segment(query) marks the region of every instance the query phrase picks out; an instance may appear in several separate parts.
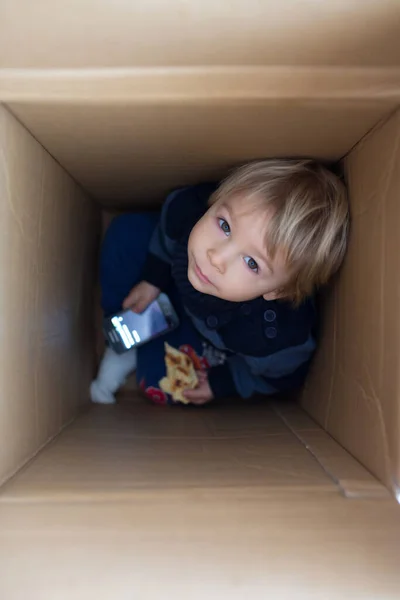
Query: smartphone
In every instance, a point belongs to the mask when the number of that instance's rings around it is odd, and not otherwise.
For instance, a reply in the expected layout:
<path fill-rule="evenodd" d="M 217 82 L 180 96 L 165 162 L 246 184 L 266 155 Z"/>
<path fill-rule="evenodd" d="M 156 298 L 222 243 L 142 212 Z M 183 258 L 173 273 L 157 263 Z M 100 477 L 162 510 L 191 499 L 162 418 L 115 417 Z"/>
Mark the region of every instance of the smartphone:
<path fill-rule="evenodd" d="M 179 319 L 169 299 L 165 294 L 161 293 L 158 298 L 149 305 L 142 314 L 138 314 L 129 309 L 108 317 L 103 320 L 103 329 L 105 337 L 111 347 L 116 353 L 121 354 L 140 346 L 153 339 L 175 329 L 179 324 Z"/>

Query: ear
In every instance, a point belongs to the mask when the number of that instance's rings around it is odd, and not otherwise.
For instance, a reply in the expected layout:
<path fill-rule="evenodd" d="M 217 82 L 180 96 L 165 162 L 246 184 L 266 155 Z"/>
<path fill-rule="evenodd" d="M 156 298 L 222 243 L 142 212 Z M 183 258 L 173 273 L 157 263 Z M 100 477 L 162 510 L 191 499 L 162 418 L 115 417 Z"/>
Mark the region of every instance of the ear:
<path fill-rule="evenodd" d="M 276 300 L 283 296 L 281 290 L 277 289 L 278 290 L 274 290 L 263 295 L 263 298 L 267 301 Z"/>

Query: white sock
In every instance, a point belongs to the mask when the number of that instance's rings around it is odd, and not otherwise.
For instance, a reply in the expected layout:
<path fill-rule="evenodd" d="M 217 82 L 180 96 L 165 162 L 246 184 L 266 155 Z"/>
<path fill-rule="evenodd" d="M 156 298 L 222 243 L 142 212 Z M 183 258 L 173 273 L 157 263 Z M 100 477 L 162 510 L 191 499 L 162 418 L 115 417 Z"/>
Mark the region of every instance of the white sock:
<path fill-rule="evenodd" d="M 100 365 L 97 377 L 92 383 L 90 387 L 91 402 L 105 404 L 112 404 L 116 402 L 114 394 L 125 382 L 128 375 L 136 369 L 137 357 L 137 352 L 135 348 L 123 354 L 117 354 L 111 348 L 107 347 Z"/>

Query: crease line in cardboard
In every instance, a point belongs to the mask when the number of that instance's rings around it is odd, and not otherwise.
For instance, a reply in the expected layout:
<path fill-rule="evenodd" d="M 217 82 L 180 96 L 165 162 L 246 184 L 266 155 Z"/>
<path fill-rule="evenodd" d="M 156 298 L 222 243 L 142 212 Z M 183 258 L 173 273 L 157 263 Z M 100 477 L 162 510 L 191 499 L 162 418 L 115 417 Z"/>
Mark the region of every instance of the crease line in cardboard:
<path fill-rule="evenodd" d="M 56 504 L 80 504 L 93 503 L 97 504 L 114 503 L 121 503 L 133 500 L 150 493 L 160 492 L 164 495 L 174 495 L 179 494 L 180 498 L 200 499 L 209 493 L 211 499 L 215 493 L 224 494 L 228 492 L 237 493 L 237 487 L 230 485 L 223 486 L 211 485 L 206 487 L 193 485 L 167 488 L 147 485 L 120 492 L 94 490 L 90 492 L 81 491 L 74 493 L 63 489 L 58 492 L 49 493 L 45 490 L 43 494 L 38 493 L 27 496 L 9 494 L 0 495 L 0 505 L 19 505 Z M 252 494 L 262 492 L 266 496 L 270 496 L 291 493 L 322 494 L 337 494 L 337 490 L 332 488 L 331 481 L 324 485 L 318 484 L 313 485 L 309 483 L 302 485 L 270 485 L 262 484 L 252 485 L 248 488 Z"/>
<path fill-rule="evenodd" d="M 51 153 L 42 143 L 28 127 L 26 124 L 24 124 L 7 103 L 2 101 L 2 99 L 0 96 L 0 107 L 4 108 L 29 134 L 40 146 L 46 154 L 49 157 L 64 171 L 79 189 L 82 193 L 81 201 L 92 207 L 94 206 L 98 206 L 98 202 L 94 198 L 90 191 L 85 188 L 80 181 L 77 180 L 74 175 L 70 173 L 70 171 L 59 162 L 58 158 Z M 126 207 L 122 210 L 126 211 Z"/>
<path fill-rule="evenodd" d="M 230 98 L 237 100 L 296 99 L 349 101 L 370 100 L 396 103 L 400 96 L 400 70 L 396 67 L 304 67 L 280 66 L 151 67 L 119 68 L 51 69 L 0 68 L 0 95 L 4 101 L 32 100 L 49 101 L 90 101 L 103 102 L 107 100 L 149 102 L 162 100 L 167 102 L 186 101 L 225 101 Z"/>
<path fill-rule="evenodd" d="M 8 159 L 4 149 L 3 144 L 0 144 L 0 165 L 4 165 L 4 171 L 2 168 L 2 179 L 5 183 L 6 191 L 4 199 L 10 211 L 19 230 L 22 237 L 25 237 L 26 233 L 22 220 L 18 214 L 15 208 L 13 200 L 12 186 L 10 180 L 9 170 L 7 167 Z M 7 134 L 5 138 L 7 141 Z"/>
<path fill-rule="evenodd" d="M 50 436 L 27 458 L 22 461 L 11 471 L 4 476 L 0 481 L 0 503 L 2 500 L 1 495 L 4 489 L 17 477 L 25 472 L 38 456 L 42 452 L 53 444 L 54 444 L 58 437 L 62 433 L 76 420 L 80 413 L 79 411 L 78 413 L 64 424 L 63 423 L 56 432 Z"/>
<path fill-rule="evenodd" d="M 325 473 L 337 487 L 337 491 L 343 496 L 349 499 L 385 499 L 387 500 L 389 492 L 386 487 L 377 480 L 376 481 L 376 492 L 374 493 L 370 490 L 360 491 L 360 492 L 348 490 L 341 480 L 325 463 L 323 459 L 319 455 L 318 451 L 317 451 L 312 447 L 301 434 L 307 430 L 298 431 L 291 425 L 289 420 L 285 416 L 279 409 L 275 402 L 272 406 L 275 412 L 293 435 L 295 436 L 300 443 L 311 455 Z M 332 441 L 332 442 L 341 447 L 328 433 L 321 429 Z M 355 458 L 349 455 L 350 460 L 357 462 Z M 360 467 L 365 468 L 360 465 Z"/>
<path fill-rule="evenodd" d="M 344 162 L 345 164 L 345 159 L 349 157 L 357 148 L 362 146 L 371 135 L 376 131 L 377 131 L 385 125 L 385 123 L 392 119 L 399 110 L 399 106 L 397 103 L 394 107 L 388 109 L 388 113 L 383 116 L 366 131 L 361 138 L 356 141 L 341 158 L 339 158 L 337 162 Z"/>
<path fill-rule="evenodd" d="M 173 435 L 167 436 L 157 436 L 134 434 L 118 434 L 118 441 L 133 439 L 136 440 L 163 441 L 186 441 L 190 440 L 197 441 L 205 441 L 210 442 L 231 440 L 229 441 L 244 440 L 253 440 L 270 438 L 287 437 L 287 431 L 282 431 L 278 433 L 251 433 L 244 435 L 200 435 L 177 436 Z M 113 433 L 105 433 L 100 431 L 95 433 L 96 438 L 115 440 L 115 437 Z M 93 432 L 89 432 L 91 433 L 89 440 L 93 440 Z M 82 429 L 81 432 L 90 431 Z M 313 431 L 313 429 L 305 429 L 306 432 L 308 430 Z M 72 425 L 72 421 L 67 425 Z"/>

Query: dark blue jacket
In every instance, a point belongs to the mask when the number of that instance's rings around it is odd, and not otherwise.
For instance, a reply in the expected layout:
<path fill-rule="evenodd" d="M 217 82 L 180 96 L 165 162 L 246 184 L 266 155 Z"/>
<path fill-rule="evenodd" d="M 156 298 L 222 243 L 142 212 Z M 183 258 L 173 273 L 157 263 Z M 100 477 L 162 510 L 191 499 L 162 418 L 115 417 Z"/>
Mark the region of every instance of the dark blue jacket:
<path fill-rule="evenodd" d="M 181 296 L 184 307 L 200 334 L 216 348 L 227 354 L 228 358 L 224 364 L 210 369 L 209 382 L 215 397 L 231 396 L 237 394 L 246 399 L 256 393 L 269 394 L 291 390 L 301 386 L 315 347 L 314 331 L 316 323 L 316 311 L 313 299 L 306 300 L 297 309 L 291 302 L 280 300 L 266 301 L 263 297 L 245 302 L 231 302 L 198 292 L 187 279 L 188 260 L 187 251 L 188 238 L 193 227 L 206 211 L 208 200 L 216 186 L 205 184 L 175 191 L 169 195 L 163 207 L 159 224 L 153 235 L 143 275 L 143 279 L 164 290 L 173 280 Z"/>

